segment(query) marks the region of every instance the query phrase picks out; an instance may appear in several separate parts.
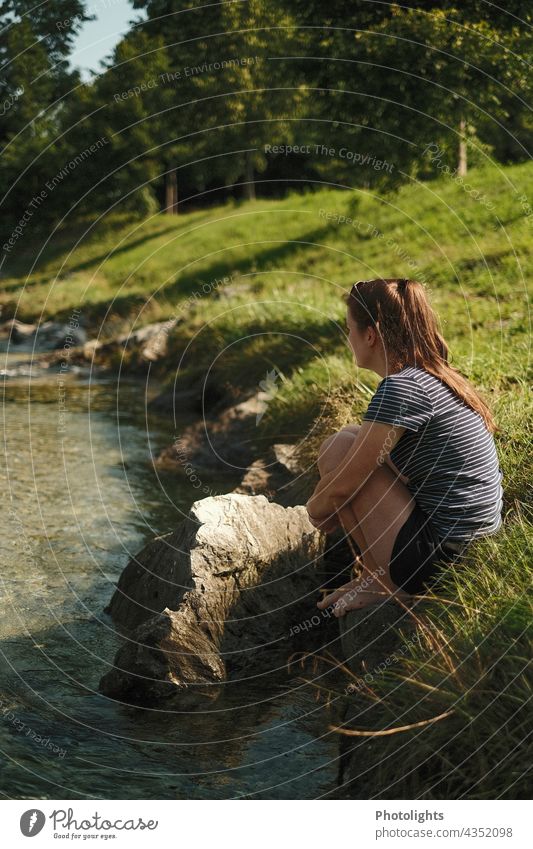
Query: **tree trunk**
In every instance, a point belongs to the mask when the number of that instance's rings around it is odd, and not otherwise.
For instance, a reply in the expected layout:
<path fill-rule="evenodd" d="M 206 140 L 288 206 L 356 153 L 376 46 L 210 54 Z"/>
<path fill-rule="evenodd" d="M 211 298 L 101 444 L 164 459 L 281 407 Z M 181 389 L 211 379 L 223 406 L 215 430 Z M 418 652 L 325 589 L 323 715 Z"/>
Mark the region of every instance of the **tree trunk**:
<path fill-rule="evenodd" d="M 244 195 L 246 200 L 255 200 L 256 198 L 254 175 L 254 170 L 251 152 L 247 151 L 245 155 L 245 176 Z"/>
<path fill-rule="evenodd" d="M 458 175 L 464 177 L 467 173 L 467 149 L 465 137 L 466 127 L 466 120 L 461 118 L 459 128 L 459 144 L 458 167 L 457 169 Z"/>
<path fill-rule="evenodd" d="M 168 214 L 178 215 L 178 198 L 177 175 L 176 169 L 170 169 L 165 176 L 165 212 Z"/>

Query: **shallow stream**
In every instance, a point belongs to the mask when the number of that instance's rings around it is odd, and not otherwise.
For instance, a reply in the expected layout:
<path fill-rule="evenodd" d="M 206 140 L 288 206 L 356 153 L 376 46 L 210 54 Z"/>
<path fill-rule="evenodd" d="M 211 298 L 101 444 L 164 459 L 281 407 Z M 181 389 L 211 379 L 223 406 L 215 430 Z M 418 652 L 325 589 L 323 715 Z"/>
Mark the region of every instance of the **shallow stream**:
<path fill-rule="evenodd" d="M 118 704 L 97 693 L 98 683 L 122 641 L 104 610 L 123 567 L 150 537 L 172 530 L 198 495 L 186 478 L 156 472 L 151 458 L 176 437 L 174 422 L 162 417 L 146 416 L 146 399 L 158 389 L 136 380 L 96 377 L 83 370 L 71 370 L 61 387 L 56 374 L 31 365 L 30 355 L 2 354 L 4 451 L 1 471 L 4 508 L 1 513 L 0 742 L 2 761 L 1 792 L 8 798 L 182 799 L 187 798 L 318 798 L 333 788 L 337 771 L 338 736 L 327 731 L 328 716 L 309 690 L 280 670 L 279 680 L 253 685 L 253 681 L 227 684 L 211 709 L 181 710 L 177 706 L 140 710 Z M 227 480 L 204 482 L 215 494 L 233 488 Z"/>

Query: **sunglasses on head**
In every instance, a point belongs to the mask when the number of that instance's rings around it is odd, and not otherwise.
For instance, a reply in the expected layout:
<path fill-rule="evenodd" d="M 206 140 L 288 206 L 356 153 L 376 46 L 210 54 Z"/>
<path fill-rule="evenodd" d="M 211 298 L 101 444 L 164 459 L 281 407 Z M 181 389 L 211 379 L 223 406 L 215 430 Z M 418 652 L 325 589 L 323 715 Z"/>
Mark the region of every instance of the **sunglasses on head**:
<path fill-rule="evenodd" d="M 396 279 L 393 278 L 384 282 L 397 285 L 401 289 L 405 288 L 409 281 L 410 280 L 406 278 Z M 351 294 L 355 291 L 359 291 L 359 287 L 363 284 L 373 282 L 369 280 L 362 280 L 353 284 L 351 290 Z"/>

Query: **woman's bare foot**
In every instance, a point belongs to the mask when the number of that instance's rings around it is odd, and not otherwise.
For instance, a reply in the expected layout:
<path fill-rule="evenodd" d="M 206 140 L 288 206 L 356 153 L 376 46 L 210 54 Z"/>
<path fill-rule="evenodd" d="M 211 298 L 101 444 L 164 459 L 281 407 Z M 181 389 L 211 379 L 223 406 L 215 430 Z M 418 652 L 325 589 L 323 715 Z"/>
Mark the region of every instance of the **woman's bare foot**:
<path fill-rule="evenodd" d="M 333 605 L 333 612 L 336 617 L 341 617 L 350 609 L 360 609 L 383 601 L 394 596 L 405 602 L 409 600 L 411 596 L 400 589 L 392 590 L 373 585 L 370 589 L 363 589 L 364 586 L 368 586 L 370 582 L 363 582 L 359 577 L 342 586 L 338 589 L 327 595 L 316 604 L 321 610 Z"/>

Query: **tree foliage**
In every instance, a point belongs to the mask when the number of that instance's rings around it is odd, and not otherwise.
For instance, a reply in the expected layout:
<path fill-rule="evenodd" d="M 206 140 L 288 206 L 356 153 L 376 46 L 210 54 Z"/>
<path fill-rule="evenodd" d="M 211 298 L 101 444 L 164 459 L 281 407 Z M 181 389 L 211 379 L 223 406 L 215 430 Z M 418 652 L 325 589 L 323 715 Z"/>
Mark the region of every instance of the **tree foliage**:
<path fill-rule="evenodd" d="M 73 208 L 80 213 L 119 207 L 145 211 L 159 207 L 174 211 L 187 199 L 199 203 L 229 195 L 254 197 L 256 182 L 263 192 L 283 191 L 286 186 L 326 182 L 381 189 L 390 188 L 409 178 L 430 178 L 443 162 L 452 167 L 479 162 L 489 153 L 506 161 L 528 159 L 532 120 L 528 103 L 533 55 L 533 12 L 529 2 L 509 2 L 503 7 L 479 0 L 384 3 L 365 0 L 259 0 L 198 4 L 198 0 L 133 0 L 133 7 L 147 17 L 135 20 L 96 79 L 83 83 L 67 63 L 74 36 L 88 15 L 82 0 L 55 0 L 34 6 L 29 0 L 10 0 L 1 4 L 0 87 L 5 106 L 1 116 L 2 174 L 8 191 L 3 204 L 7 217 L 19 214 L 28 195 L 90 143 L 105 139 L 105 149 L 91 156 L 48 200 L 51 215 Z"/>

